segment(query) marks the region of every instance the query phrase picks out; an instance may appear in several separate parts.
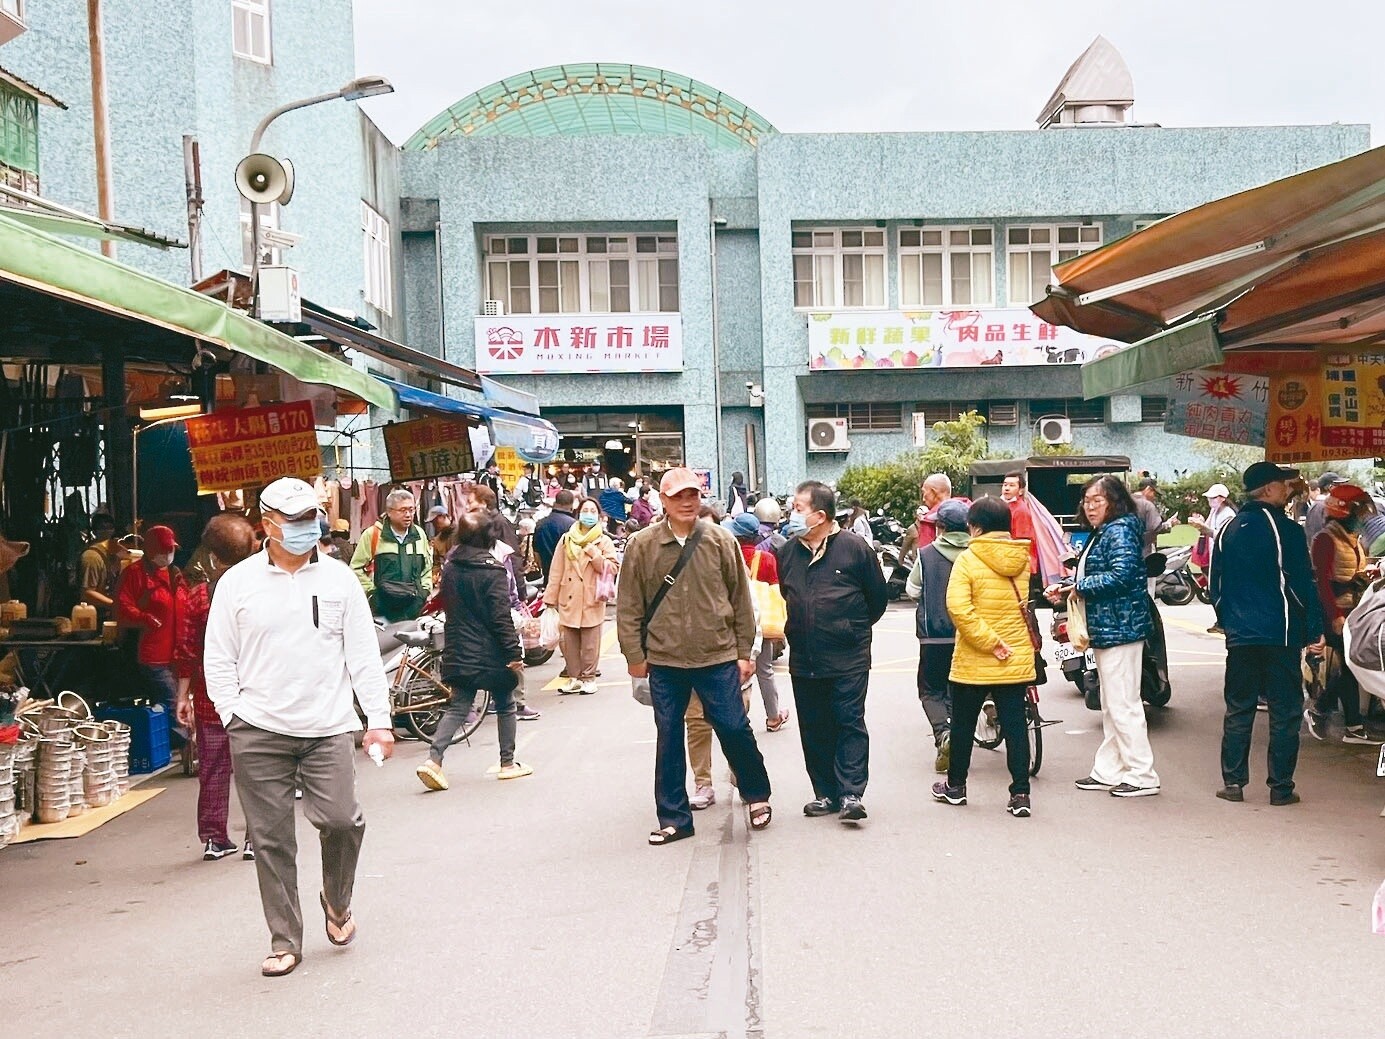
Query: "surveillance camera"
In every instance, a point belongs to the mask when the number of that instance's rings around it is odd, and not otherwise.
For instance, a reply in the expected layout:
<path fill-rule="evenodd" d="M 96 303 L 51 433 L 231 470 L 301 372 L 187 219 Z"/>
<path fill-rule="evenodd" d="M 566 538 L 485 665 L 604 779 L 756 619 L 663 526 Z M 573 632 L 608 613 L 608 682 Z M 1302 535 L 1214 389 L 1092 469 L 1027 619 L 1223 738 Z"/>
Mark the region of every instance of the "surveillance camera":
<path fill-rule="evenodd" d="M 748 390 L 754 390 L 754 383 L 750 381 L 746 381 L 745 385 Z"/>

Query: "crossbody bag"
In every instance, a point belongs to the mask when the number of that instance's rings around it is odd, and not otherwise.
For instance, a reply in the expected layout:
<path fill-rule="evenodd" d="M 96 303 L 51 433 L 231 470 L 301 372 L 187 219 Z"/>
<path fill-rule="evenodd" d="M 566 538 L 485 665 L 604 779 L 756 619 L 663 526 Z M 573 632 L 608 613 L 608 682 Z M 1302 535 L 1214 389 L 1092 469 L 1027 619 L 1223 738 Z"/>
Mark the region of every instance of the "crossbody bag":
<path fill-rule="evenodd" d="M 675 585 L 678 578 L 692 556 L 703 535 L 702 523 L 698 522 L 685 542 L 673 567 L 663 579 L 658 589 L 646 609 L 641 624 L 640 635 L 641 651 L 647 656 L 647 639 L 649 624 L 668 593 Z M 644 678 L 632 678 L 632 696 L 638 702 L 646 706 L 652 706 L 652 695 L 647 674 Z"/>

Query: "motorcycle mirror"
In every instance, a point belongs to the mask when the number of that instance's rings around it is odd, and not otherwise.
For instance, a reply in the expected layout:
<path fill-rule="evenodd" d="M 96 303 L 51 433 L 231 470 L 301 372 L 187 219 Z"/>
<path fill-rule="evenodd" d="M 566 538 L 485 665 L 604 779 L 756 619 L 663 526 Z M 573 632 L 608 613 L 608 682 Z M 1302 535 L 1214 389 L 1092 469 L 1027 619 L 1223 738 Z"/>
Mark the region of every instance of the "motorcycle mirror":
<path fill-rule="evenodd" d="M 1167 557 L 1164 553 L 1156 552 L 1146 558 L 1145 563 L 1146 577 L 1157 577 L 1164 573 L 1167 563 Z"/>

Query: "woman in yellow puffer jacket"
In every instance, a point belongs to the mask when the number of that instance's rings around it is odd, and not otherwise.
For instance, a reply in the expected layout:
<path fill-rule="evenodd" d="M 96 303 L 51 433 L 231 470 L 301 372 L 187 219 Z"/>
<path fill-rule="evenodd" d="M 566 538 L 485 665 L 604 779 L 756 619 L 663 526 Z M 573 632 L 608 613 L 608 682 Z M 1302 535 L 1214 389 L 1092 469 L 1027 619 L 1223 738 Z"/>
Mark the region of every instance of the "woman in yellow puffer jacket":
<path fill-rule="evenodd" d="M 1030 758 L 1024 706 L 1027 686 L 1035 682 L 1035 656 L 1020 603 L 1027 593 L 1030 542 L 1010 538 L 1011 511 L 1002 500 L 987 496 L 974 502 L 967 513 L 971 544 L 955 561 L 947 591 L 947 607 L 956 629 L 956 644 L 949 682 L 952 700 L 951 757 L 947 779 L 933 785 L 933 799 L 951 805 L 964 805 L 975 726 L 985 700 L 992 699 L 1006 746 L 1007 765 L 1011 775 L 1007 812 L 1022 819 L 1031 815 L 1029 766 Z"/>

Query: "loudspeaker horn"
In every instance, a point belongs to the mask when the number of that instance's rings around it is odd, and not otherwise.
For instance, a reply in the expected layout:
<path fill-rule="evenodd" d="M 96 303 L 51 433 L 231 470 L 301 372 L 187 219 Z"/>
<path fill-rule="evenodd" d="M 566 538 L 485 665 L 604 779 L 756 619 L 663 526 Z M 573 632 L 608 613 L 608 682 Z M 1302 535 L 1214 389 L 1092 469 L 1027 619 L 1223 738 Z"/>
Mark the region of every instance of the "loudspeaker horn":
<path fill-rule="evenodd" d="M 288 160 L 280 160 L 263 153 L 254 153 L 241 160 L 236 169 L 236 183 L 239 193 L 252 203 L 263 204 L 278 203 L 283 206 L 290 201 L 294 188 L 294 173 L 292 165 Z"/>

